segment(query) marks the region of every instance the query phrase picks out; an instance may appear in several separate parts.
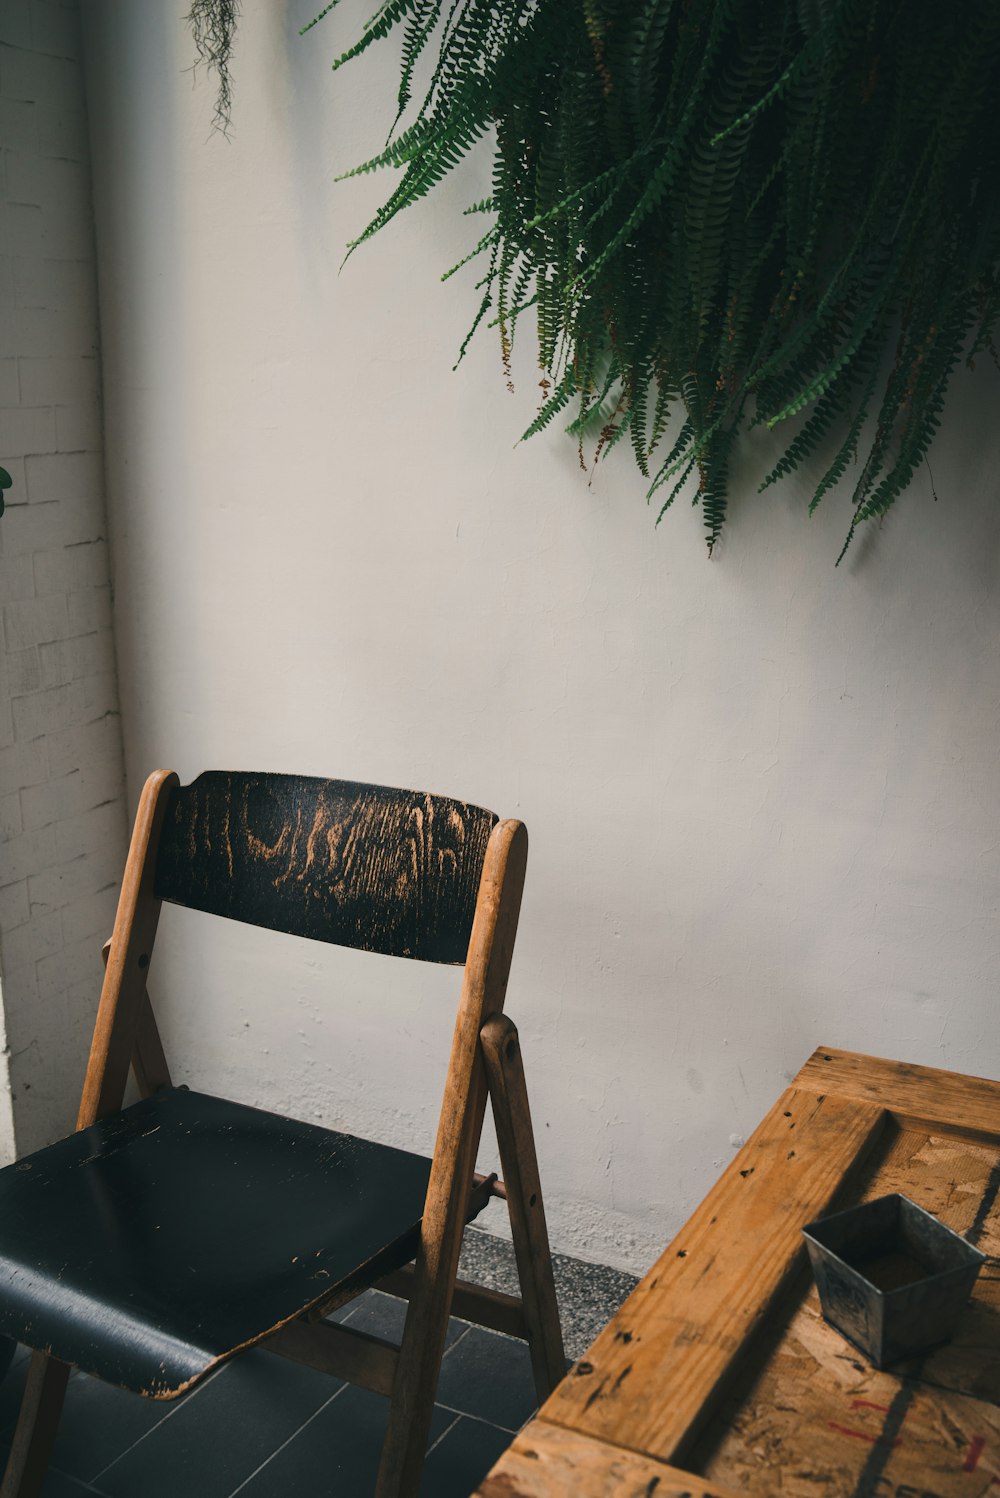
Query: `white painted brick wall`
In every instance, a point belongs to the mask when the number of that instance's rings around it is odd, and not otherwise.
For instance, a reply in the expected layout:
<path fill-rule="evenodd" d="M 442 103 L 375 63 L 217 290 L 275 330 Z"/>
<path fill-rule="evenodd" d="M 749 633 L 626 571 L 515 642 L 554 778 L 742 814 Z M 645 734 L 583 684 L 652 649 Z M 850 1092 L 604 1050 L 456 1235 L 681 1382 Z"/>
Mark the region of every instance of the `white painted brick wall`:
<path fill-rule="evenodd" d="M 0 962 L 6 1047 L 0 1078 L 0 1158 L 28 1151 L 65 1132 L 73 1123 L 101 976 L 100 945 L 111 929 L 126 840 L 122 752 L 111 616 L 99 390 L 97 296 L 77 0 L 20 0 L 0 6 L 0 460 L 15 479 L 0 526 Z"/>

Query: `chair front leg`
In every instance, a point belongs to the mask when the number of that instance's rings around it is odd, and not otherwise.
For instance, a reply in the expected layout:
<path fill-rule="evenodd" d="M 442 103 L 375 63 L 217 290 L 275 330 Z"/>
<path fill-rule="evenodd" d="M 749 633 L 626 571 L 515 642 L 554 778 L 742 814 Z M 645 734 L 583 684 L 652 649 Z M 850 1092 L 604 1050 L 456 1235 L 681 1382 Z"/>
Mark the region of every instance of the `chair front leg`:
<path fill-rule="evenodd" d="M 42 1352 L 36 1351 L 32 1354 L 18 1421 L 0 1491 L 0 1498 L 38 1498 L 42 1490 L 57 1430 L 70 1371 L 69 1366 Z"/>
<path fill-rule="evenodd" d="M 447 1110 L 449 1083 L 421 1227 L 421 1237 L 393 1387 L 388 1423 L 374 1498 L 417 1498 L 446 1336 L 487 1095 L 487 1084 L 474 1031 L 467 1057 L 472 1080 L 463 1087 L 461 1076 L 456 1090 L 467 1095 L 467 1107 Z"/>
<path fill-rule="evenodd" d="M 388 1425 L 382 1452 L 374 1498 L 417 1498 L 448 1325 L 448 1301 L 441 1296 L 442 1280 L 423 1276 L 418 1258 L 413 1293 L 409 1302 L 391 1399 Z"/>

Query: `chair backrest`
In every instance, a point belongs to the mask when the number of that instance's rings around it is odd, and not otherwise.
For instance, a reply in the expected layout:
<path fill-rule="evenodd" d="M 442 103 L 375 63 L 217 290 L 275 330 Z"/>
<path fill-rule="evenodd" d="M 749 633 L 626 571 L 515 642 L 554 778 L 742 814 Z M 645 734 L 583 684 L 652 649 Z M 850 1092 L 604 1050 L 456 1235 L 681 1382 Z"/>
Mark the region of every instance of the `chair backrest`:
<path fill-rule="evenodd" d="M 278 774 L 212 771 L 170 791 L 155 864 L 154 894 L 163 900 L 264 927 L 360 949 L 442 963 L 465 962 L 488 841 L 498 818 L 490 811 L 443 797 L 358 783 Z"/>

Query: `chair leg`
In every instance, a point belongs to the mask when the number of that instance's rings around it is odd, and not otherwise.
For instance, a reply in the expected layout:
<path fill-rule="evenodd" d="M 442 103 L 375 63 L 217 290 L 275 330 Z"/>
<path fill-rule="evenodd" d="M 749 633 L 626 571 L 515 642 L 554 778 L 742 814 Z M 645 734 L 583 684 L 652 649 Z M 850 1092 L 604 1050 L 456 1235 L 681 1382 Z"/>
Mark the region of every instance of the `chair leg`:
<path fill-rule="evenodd" d="M 432 1416 L 447 1328 L 447 1311 L 442 1318 L 437 1312 L 432 1294 L 419 1294 L 419 1264 L 416 1284 L 409 1304 L 391 1400 L 388 1423 L 375 1490 L 375 1498 L 417 1498 Z"/>
<path fill-rule="evenodd" d="M 496 1014 L 482 1027 L 481 1038 L 493 1109 L 536 1389 L 541 1405 L 564 1376 L 565 1358 L 535 1148 L 517 1028 L 508 1017 Z"/>
<path fill-rule="evenodd" d="M 68 1365 L 36 1350 L 32 1355 L 18 1421 L 0 1491 L 0 1498 L 39 1498 L 48 1468 L 50 1453 L 55 1439 L 70 1370 Z"/>
<path fill-rule="evenodd" d="M 388 1422 L 375 1491 L 375 1498 L 417 1498 L 445 1344 L 468 1206 L 472 1195 L 474 1152 L 480 1133 L 487 1092 L 485 1074 L 479 1066 L 471 1103 L 475 1121 L 454 1157 L 454 1174 L 459 1189 L 446 1193 L 446 1211 L 440 1216 L 425 1208 L 421 1243 L 414 1266 L 413 1279 L 393 1385 Z M 487 1190 L 496 1177 L 483 1178 L 474 1190 Z M 455 1210 L 455 1201 L 462 1204 L 462 1210 Z"/>

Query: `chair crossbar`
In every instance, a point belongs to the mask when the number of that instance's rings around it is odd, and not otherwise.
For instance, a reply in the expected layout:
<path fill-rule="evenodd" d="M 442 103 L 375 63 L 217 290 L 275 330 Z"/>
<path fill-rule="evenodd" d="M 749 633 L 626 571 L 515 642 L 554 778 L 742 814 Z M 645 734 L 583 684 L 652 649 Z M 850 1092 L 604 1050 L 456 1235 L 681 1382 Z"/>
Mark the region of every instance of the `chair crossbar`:
<path fill-rule="evenodd" d="M 391 1396 L 399 1352 L 398 1345 L 375 1335 L 350 1327 L 328 1322 L 311 1322 L 299 1317 L 260 1344 L 263 1349 L 387 1396 Z"/>
<path fill-rule="evenodd" d="M 527 1341 L 529 1334 L 521 1297 L 484 1287 L 468 1281 L 456 1279 L 453 1292 L 451 1314 L 459 1319 Z M 413 1266 L 406 1266 L 380 1279 L 374 1288 L 408 1301 L 413 1291 L 414 1275 Z"/>

